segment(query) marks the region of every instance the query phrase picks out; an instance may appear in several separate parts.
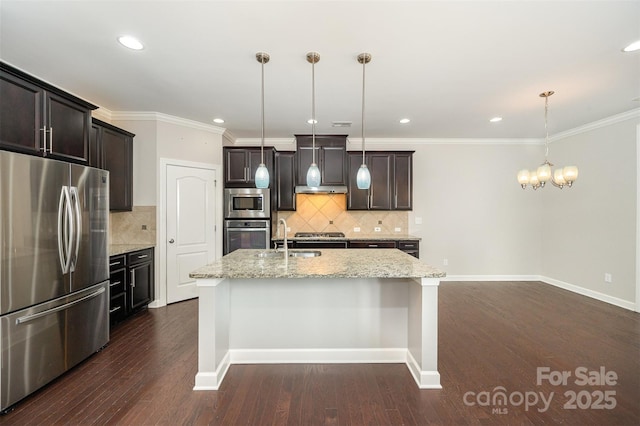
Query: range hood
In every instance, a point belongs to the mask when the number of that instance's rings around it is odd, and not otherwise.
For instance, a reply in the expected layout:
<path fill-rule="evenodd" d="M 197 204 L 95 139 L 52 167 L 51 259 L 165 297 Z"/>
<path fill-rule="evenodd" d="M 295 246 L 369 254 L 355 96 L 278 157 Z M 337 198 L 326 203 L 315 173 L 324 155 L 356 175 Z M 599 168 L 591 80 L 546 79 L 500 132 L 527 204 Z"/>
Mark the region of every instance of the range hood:
<path fill-rule="evenodd" d="M 322 185 L 318 187 L 298 186 L 295 187 L 295 193 L 300 194 L 347 194 L 347 186 L 341 185 L 330 185 L 324 186 Z"/>

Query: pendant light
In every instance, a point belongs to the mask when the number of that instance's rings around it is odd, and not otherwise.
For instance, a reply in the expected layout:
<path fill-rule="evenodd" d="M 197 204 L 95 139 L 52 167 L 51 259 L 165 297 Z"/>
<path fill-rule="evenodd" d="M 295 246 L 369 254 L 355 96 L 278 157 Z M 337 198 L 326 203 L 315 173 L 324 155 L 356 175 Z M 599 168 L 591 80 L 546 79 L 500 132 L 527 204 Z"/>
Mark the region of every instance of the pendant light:
<path fill-rule="evenodd" d="M 578 178 L 578 168 L 574 166 L 567 166 L 557 169 L 552 174 L 551 167 L 554 165 L 548 161 L 549 147 L 549 137 L 547 121 L 548 111 L 548 98 L 554 94 L 554 91 L 545 91 L 538 96 L 545 98 L 545 112 L 544 116 L 545 124 L 545 160 L 536 170 L 530 171 L 526 169 L 520 170 L 517 175 L 517 179 L 523 189 L 525 189 L 529 183 L 533 189 L 543 188 L 548 180 L 552 185 L 561 189 L 565 186 L 572 187 L 573 183 Z"/>
<path fill-rule="evenodd" d="M 268 170 L 265 165 L 264 158 L 264 89 L 264 64 L 270 61 L 269 53 L 261 52 L 256 53 L 256 58 L 261 64 L 261 162 L 258 167 L 255 174 L 255 182 L 256 188 L 268 188 L 270 179 Z"/>
<path fill-rule="evenodd" d="M 316 123 L 315 112 L 315 65 L 320 59 L 319 53 L 315 52 L 309 52 L 306 56 L 308 62 L 312 63 L 312 116 L 311 120 L 312 128 L 312 162 L 307 172 L 306 179 L 308 187 L 316 188 L 320 186 L 321 178 L 320 171 L 315 160 L 315 127 Z"/>
<path fill-rule="evenodd" d="M 368 53 L 360 53 L 357 58 L 358 62 L 362 64 L 362 137 L 362 163 L 357 173 L 356 180 L 358 189 L 369 189 L 371 184 L 371 177 L 370 172 L 365 162 L 365 65 L 371 61 L 371 55 Z"/>

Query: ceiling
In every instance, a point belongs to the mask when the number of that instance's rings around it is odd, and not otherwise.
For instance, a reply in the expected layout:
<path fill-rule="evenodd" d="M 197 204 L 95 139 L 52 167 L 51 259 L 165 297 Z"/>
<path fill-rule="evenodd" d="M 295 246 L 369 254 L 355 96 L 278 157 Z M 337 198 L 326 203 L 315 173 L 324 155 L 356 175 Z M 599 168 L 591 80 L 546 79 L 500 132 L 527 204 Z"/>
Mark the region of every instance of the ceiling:
<path fill-rule="evenodd" d="M 305 53 L 316 50 L 322 57 L 315 67 L 317 132 L 361 137 L 362 66 L 355 59 L 360 52 L 370 52 L 373 60 L 366 66 L 366 138 L 540 138 L 544 136 L 544 101 L 537 94 L 550 89 L 557 93 L 549 99 L 549 130 L 551 135 L 640 107 L 640 51 L 625 54 L 620 49 L 640 38 L 640 1 L 201 1 L 0 1 L 0 59 L 112 112 L 135 111 L 157 112 L 209 124 L 215 116 L 226 119 L 222 126 L 236 139 L 260 138 L 260 65 L 254 54 L 263 50 L 272 58 L 265 66 L 265 138 L 291 138 L 294 134 L 311 132 L 311 68 Z M 136 35 L 146 46 L 142 51 L 128 50 L 115 41 L 122 34 Z M 332 128 L 332 121 L 351 121 L 352 128 Z M 504 117 L 500 123 L 488 122 L 494 116 Z M 400 118 L 411 118 L 410 124 L 399 125 Z"/>

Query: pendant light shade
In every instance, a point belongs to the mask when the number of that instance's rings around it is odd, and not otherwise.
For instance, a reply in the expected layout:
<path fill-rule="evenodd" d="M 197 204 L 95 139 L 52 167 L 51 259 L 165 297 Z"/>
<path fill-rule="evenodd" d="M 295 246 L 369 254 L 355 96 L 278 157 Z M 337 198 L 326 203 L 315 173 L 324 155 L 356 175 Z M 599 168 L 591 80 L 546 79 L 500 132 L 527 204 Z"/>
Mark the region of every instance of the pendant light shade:
<path fill-rule="evenodd" d="M 306 56 L 308 62 L 312 63 L 312 115 L 311 119 L 312 129 L 312 162 L 307 172 L 306 178 L 308 187 L 315 188 L 319 187 L 321 182 L 321 174 L 315 160 L 315 126 L 317 121 L 315 114 L 315 65 L 320 59 L 319 53 L 315 52 L 309 52 Z"/>
<path fill-rule="evenodd" d="M 357 187 L 360 189 L 369 189 L 371 184 L 371 175 L 365 161 L 365 66 L 371 59 L 371 55 L 367 53 L 360 53 L 357 58 L 358 62 L 362 64 L 362 137 L 362 163 L 357 173 L 356 179 Z"/>
<path fill-rule="evenodd" d="M 308 187 L 316 188 L 320 186 L 321 178 L 320 170 L 314 161 L 310 166 L 307 172 L 306 179 Z"/>
<path fill-rule="evenodd" d="M 269 54 L 262 52 L 256 53 L 256 58 L 261 64 L 261 130 L 262 128 L 261 137 L 261 162 L 258 167 L 255 174 L 255 182 L 256 188 L 268 188 L 270 179 L 269 172 L 264 162 L 264 89 L 264 64 L 268 62 L 270 58 Z"/>

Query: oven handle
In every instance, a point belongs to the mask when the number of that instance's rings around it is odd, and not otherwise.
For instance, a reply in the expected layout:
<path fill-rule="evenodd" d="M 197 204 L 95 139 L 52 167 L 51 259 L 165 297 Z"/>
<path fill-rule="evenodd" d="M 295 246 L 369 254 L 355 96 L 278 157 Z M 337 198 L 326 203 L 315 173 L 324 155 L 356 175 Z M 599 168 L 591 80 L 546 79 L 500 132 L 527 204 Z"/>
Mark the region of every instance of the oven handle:
<path fill-rule="evenodd" d="M 252 232 L 250 231 L 262 232 L 266 231 L 270 228 L 267 227 L 263 227 L 265 228 L 227 228 L 227 231 L 237 231 L 248 232 L 246 231 Z"/>

